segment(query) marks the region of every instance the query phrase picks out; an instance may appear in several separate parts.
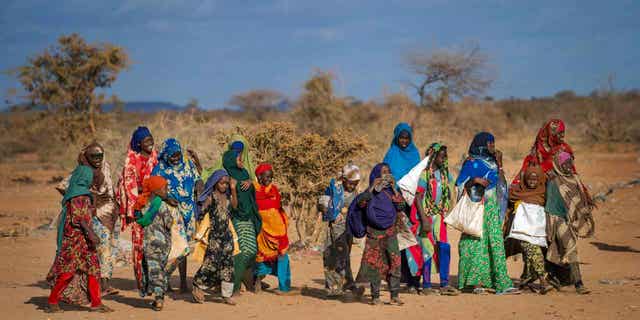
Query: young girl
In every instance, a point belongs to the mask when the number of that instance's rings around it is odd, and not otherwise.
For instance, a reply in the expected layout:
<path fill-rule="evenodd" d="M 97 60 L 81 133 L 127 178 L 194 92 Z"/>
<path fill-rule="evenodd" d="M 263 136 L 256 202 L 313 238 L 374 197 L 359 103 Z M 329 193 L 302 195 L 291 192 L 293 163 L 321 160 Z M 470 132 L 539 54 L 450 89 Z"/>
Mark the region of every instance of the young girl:
<path fill-rule="evenodd" d="M 505 223 L 505 234 L 508 238 L 504 246 L 509 247 L 508 243 L 514 239 L 522 250 L 524 261 L 524 269 L 521 278 L 521 288 L 528 287 L 534 290 L 531 284 L 538 279 L 542 288 L 538 292 L 545 295 L 552 288 L 547 281 L 544 262 L 543 249 L 547 247 L 546 236 L 545 199 L 546 181 L 544 173 L 540 166 L 529 166 L 521 173 L 522 177 L 518 179 L 519 183 L 511 186 L 509 198 L 511 213 Z M 518 252 L 509 252 L 508 255 L 514 254 Z"/>
<path fill-rule="evenodd" d="M 136 211 L 138 225 L 144 228 L 144 238 L 143 245 L 144 259 L 142 272 L 144 285 L 141 296 L 154 295 L 153 309 L 157 311 L 162 310 L 164 303 L 164 295 L 168 288 L 168 277 L 167 268 L 170 252 L 172 248 L 172 227 L 177 216 L 177 202 L 173 199 L 168 199 L 167 181 L 161 176 L 152 176 L 144 180 L 142 193 L 138 198 L 134 207 Z"/>
<path fill-rule="evenodd" d="M 192 295 L 195 303 L 201 303 L 205 301 L 204 291 L 219 286 L 221 290 L 221 295 L 225 304 L 232 305 L 236 304 L 232 297 L 234 286 L 233 281 L 234 263 L 233 259 L 234 253 L 234 231 L 231 222 L 229 183 L 229 176 L 223 168 L 213 172 L 207 181 L 203 193 L 198 197 L 197 206 L 202 213 L 198 216 L 201 220 L 208 215 L 209 224 L 206 249 L 202 265 L 193 278 L 193 288 Z"/>
<path fill-rule="evenodd" d="M 286 214 L 282 207 L 281 196 L 276 185 L 272 184 L 273 178 L 273 170 L 271 164 L 262 164 L 257 167 L 255 173 L 258 181 L 253 184 L 256 190 L 256 201 L 260 218 L 262 222 L 262 228 L 257 236 L 257 244 L 258 250 L 256 260 L 257 263 L 255 272 L 256 280 L 254 287 L 257 292 L 261 290 L 261 280 L 267 275 L 275 275 L 278 279 L 279 293 L 286 293 L 290 291 L 291 287 L 291 275 L 288 255 L 287 250 L 289 246 L 289 241 L 287 233 L 288 221 Z"/>

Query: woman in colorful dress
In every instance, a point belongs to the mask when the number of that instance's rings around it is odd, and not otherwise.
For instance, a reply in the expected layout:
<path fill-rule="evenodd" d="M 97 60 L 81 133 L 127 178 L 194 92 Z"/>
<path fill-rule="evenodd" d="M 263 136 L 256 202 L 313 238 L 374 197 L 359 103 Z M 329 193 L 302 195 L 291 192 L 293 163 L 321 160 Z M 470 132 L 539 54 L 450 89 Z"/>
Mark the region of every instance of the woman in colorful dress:
<path fill-rule="evenodd" d="M 154 140 L 148 128 L 144 127 L 138 127 L 133 134 L 130 143 L 123 169 L 119 179 L 118 186 L 116 190 L 116 200 L 120 209 L 120 215 L 122 219 L 122 231 L 128 226 L 131 226 L 132 235 L 131 239 L 132 243 L 132 263 L 137 286 L 140 291 L 144 290 L 142 267 L 142 261 L 144 256 L 143 245 L 144 234 L 141 226 L 135 223 L 136 220 L 134 207 L 138 197 L 142 192 L 142 184 L 144 180 L 150 176 L 153 169 L 157 163 L 157 153 L 154 149 Z"/>
<path fill-rule="evenodd" d="M 163 177 L 168 181 L 169 197 L 178 201 L 178 210 L 182 216 L 183 228 L 179 232 L 185 238 L 187 243 L 192 240 L 195 230 L 195 199 L 197 190 L 202 190 L 203 186 L 196 164 L 184 154 L 180 144 L 175 138 L 170 138 L 164 141 L 160 154 L 158 156 L 158 163 L 151 174 Z M 187 279 L 187 251 L 184 256 L 180 258 L 178 266 L 180 275 L 180 291 L 183 293 L 188 292 Z"/>
<path fill-rule="evenodd" d="M 115 247 L 113 238 L 115 223 L 118 215 L 116 211 L 115 202 L 114 191 L 109 163 L 104 159 L 104 149 L 98 142 L 93 142 L 83 148 L 78 157 L 78 165 L 83 165 L 89 167 L 93 170 L 94 178 L 94 182 L 90 188 L 94 201 L 94 205 L 96 209 L 95 213 L 92 217 L 92 228 L 100 240 L 100 243 L 97 248 L 100 263 L 101 279 L 101 287 L 104 295 L 116 294 L 118 291 L 109 285 L 109 281 L 112 276 L 114 260 Z M 69 184 L 70 175 L 55 187 L 63 196 Z"/>
<path fill-rule="evenodd" d="M 59 216 L 57 235 L 57 250 L 54 262 L 47 277 L 47 281 L 53 286 L 48 301 L 48 312 L 63 312 L 58 303 L 61 299 L 67 303 L 84 304 L 89 296 L 92 311 L 107 312 L 112 312 L 112 309 L 102 304 L 99 279 L 100 275 L 100 265 L 96 248 L 100 245 L 100 240 L 93 230 L 91 223 L 92 212 L 95 210 L 90 189 L 93 184 L 93 170 L 89 167 L 80 164 L 74 171 L 68 183 L 62 202 L 62 210 Z M 70 288 L 69 285 L 74 279 L 83 282 L 79 285 Z"/>
<path fill-rule="evenodd" d="M 573 157 L 569 152 L 561 152 L 553 159 L 553 169 L 550 173 L 550 178 L 547 184 L 545 210 L 547 214 L 547 239 L 549 243 L 546 258 L 551 264 L 552 283 L 557 286 L 569 284 L 574 284 L 577 294 L 587 294 L 591 291 L 585 287 L 582 281 L 578 258 L 577 245 L 578 237 L 586 238 L 594 235 L 595 225 L 592 214 L 595 205 L 585 186 L 574 170 Z M 568 272 L 569 276 L 565 277 Z"/>
<path fill-rule="evenodd" d="M 428 294 L 457 295 L 458 291 L 449 285 L 449 276 L 451 252 L 447 234 L 447 227 L 444 221 L 444 216 L 451 210 L 451 192 L 449 184 L 453 179 L 449 172 L 447 150 L 445 145 L 436 142 L 430 145 L 426 155 L 431 158 L 419 181 L 416 196 L 417 215 L 413 211 L 411 216 L 412 230 L 418 237 L 424 261 L 424 265 L 421 271 L 423 293 Z M 431 277 L 432 272 L 438 272 L 440 276 L 439 292 L 432 288 Z M 419 284 L 419 277 L 412 282 Z"/>
<path fill-rule="evenodd" d="M 202 265 L 196 273 L 193 279 L 192 297 L 196 303 L 205 303 L 205 290 L 210 290 L 216 287 L 220 287 L 221 295 L 225 304 L 232 305 L 236 304 L 232 298 L 233 290 L 233 279 L 234 266 L 233 262 L 234 250 L 234 233 L 231 218 L 231 202 L 229 190 L 229 176 L 223 168 L 214 172 L 206 182 L 203 192 L 199 195 L 197 204 L 201 211 L 201 218 L 208 216 L 209 223 L 207 245 Z"/>
<path fill-rule="evenodd" d="M 356 279 L 356 283 L 369 283 L 371 288 L 371 305 L 378 305 L 382 304 L 380 297 L 381 280 L 386 280 L 389 285 L 391 296 L 389 304 L 396 305 L 404 305 L 403 301 L 399 299 L 400 281 L 400 270 L 401 260 L 396 231 L 398 220 L 398 212 L 403 210 L 404 200 L 394 186 L 395 182 L 388 165 L 384 163 L 380 163 L 373 168 L 369 179 L 369 188 L 367 193 L 360 195 L 356 201 L 350 205 L 348 221 L 350 232 L 356 237 L 362 237 L 366 235 L 365 247 L 358 275 Z M 362 289 L 358 289 L 357 294 L 362 295 Z"/>
<path fill-rule="evenodd" d="M 250 290 L 254 290 L 254 275 L 253 271 L 255 266 L 257 250 L 257 245 L 256 238 L 261 229 L 261 222 L 256 201 L 256 192 L 249 173 L 244 167 L 241 153 L 236 150 L 229 150 L 224 153 L 223 158 L 224 168 L 230 176 L 230 187 L 232 196 L 231 201 L 231 206 L 232 220 L 234 228 L 237 233 L 240 249 L 240 253 L 234 257 L 234 292 L 239 293 L 242 282 Z M 244 184 L 249 181 L 249 188 L 244 191 Z"/>
<path fill-rule="evenodd" d="M 353 242 L 353 237 L 347 230 L 346 221 L 348 209 L 355 198 L 357 194 L 357 187 L 361 179 L 360 170 L 355 164 L 348 164 L 343 169 L 339 180 L 332 179 L 329 185 L 325 191 L 325 195 L 320 197 L 318 209 L 322 214 L 324 222 L 328 222 L 327 233 L 325 237 L 323 256 L 323 260 L 325 279 L 325 286 L 329 297 L 343 296 L 344 290 L 352 290 L 356 289 L 351 268 L 350 254 Z"/>
<path fill-rule="evenodd" d="M 460 290 L 471 290 L 476 294 L 485 294 L 489 289 L 495 290 L 497 294 L 516 294 L 520 293 L 514 286 L 507 272 L 505 252 L 500 217 L 500 207 L 498 203 L 496 188 L 502 169 L 502 153 L 496 149 L 494 135 L 482 131 L 475 136 L 470 146 L 468 158 L 464 162 L 456 183 L 459 196 L 465 192 L 474 201 L 483 201 L 484 210 L 482 236 L 479 238 L 463 233 L 459 242 L 459 257 L 458 286 Z"/>
<path fill-rule="evenodd" d="M 257 167 L 255 173 L 257 180 L 254 184 L 256 192 L 256 201 L 261 222 L 262 220 L 261 229 L 257 236 L 257 241 L 256 271 L 255 269 L 256 280 L 254 286 L 256 292 L 260 291 L 262 286 L 261 281 L 268 275 L 275 275 L 278 279 L 278 289 L 280 293 L 288 293 L 291 289 L 291 275 L 289 259 L 287 252 L 289 245 L 289 240 L 287 232 L 288 226 L 288 219 L 281 203 L 281 196 L 277 187 L 273 182 L 273 169 L 271 165 L 267 163 L 263 163 Z"/>
<path fill-rule="evenodd" d="M 524 262 L 524 266 L 520 281 L 520 289 L 528 288 L 543 295 L 553 288 L 546 279 L 545 265 L 543 251 L 547 246 L 546 234 L 545 193 L 546 176 L 540 166 L 534 165 L 526 168 L 519 180 L 520 184 L 510 187 L 510 213 L 505 221 L 503 233 L 506 237 L 505 241 L 506 257 L 522 252 Z M 540 281 L 540 289 L 535 288 L 532 283 L 536 281 Z"/>
<path fill-rule="evenodd" d="M 134 207 L 137 215 L 137 224 L 144 228 L 144 251 L 143 276 L 145 288 L 140 295 L 154 295 L 152 306 L 154 310 L 161 311 L 164 305 L 164 297 L 168 287 L 168 277 L 167 266 L 172 243 L 172 235 L 171 231 L 175 220 L 177 201 L 168 198 L 167 182 L 163 177 L 151 176 L 143 181 L 143 190 Z"/>

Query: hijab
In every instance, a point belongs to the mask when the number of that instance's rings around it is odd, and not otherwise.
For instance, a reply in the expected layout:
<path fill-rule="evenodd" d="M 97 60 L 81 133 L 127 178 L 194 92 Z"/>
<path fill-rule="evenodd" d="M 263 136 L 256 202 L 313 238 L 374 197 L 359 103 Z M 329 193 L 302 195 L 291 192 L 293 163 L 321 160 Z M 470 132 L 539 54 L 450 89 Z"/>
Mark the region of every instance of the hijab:
<path fill-rule="evenodd" d="M 489 152 L 487 145 L 491 142 L 495 142 L 495 137 L 491 133 L 485 132 L 481 132 L 476 134 L 471 143 L 468 152 L 469 156 L 475 158 L 480 158 L 488 160 L 491 159 L 491 161 L 495 162 L 494 156 Z"/>
<path fill-rule="evenodd" d="M 223 169 L 219 169 L 214 172 L 207 180 L 202 193 L 198 196 L 196 210 L 195 215 L 196 213 L 196 220 L 200 220 L 202 215 L 202 209 L 203 211 L 202 205 L 206 200 L 214 191 L 216 184 L 224 177 L 228 176 L 228 173 Z"/>
<path fill-rule="evenodd" d="M 526 203 L 535 204 L 542 206 L 546 205 L 545 204 L 546 180 L 546 176 L 540 166 L 528 166 L 521 176 L 519 183 L 520 184 L 514 185 L 509 189 L 509 199 L 512 201 L 522 201 Z M 527 186 L 526 181 L 533 174 L 537 175 L 538 179 L 538 185 L 533 190 Z"/>
<path fill-rule="evenodd" d="M 90 144 L 84 147 L 78 156 L 77 161 L 78 165 L 86 166 L 92 169 L 94 178 L 93 179 L 93 190 L 100 190 L 100 187 L 105 183 L 105 177 L 102 168 L 104 164 L 104 158 L 98 167 L 94 167 L 89 161 L 88 156 L 88 151 L 94 148 L 99 148 L 104 155 L 104 149 L 99 143 L 95 141 Z"/>
<path fill-rule="evenodd" d="M 238 206 L 236 209 L 232 209 L 232 215 L 234 219 L 245 221 L 252 221 L 256 229 L 256 233 L 258 233 L 260 229 L 261 223 L 259 219 L 258 211 L 256 201 L 255 188 L 253 184 L 246 190 L 242 190 L 241 186 L 241 182 L 252 179 L 246 168 L 239 168 L 237 165 L 237 160 L 238 154 L 236 150 L 228 150 L 223 155 L 223 165 L 230 177 L 238 181 L 236 189 L 238 200 Z"/>
<path fill-rule="evenodd" d="M 62 207 L 58 224 L 57 233 L 57 253 L 61 249 L 64 232 L 64 227 L 66 223 L 67 209 L 67 205 L 70 200 L 76 197 L 85 195 L 90 197 L 93 200 L 92 194 L 90 188 L 93 183 L 93 170 L 88 166 L 80 165 L 73 171 L 69 180 L 69 184 L 62 199 L 61 204 Z"/>
<path fill-rule="evenodd" d="M 405 175 L 420 162 L 420 154 L 414 143 L 413 131 L 410 125 L 406 123 L 399 123 L 394 130 L 394 136 L 390 146 L 384 158 L 383 162 L 388 164 L 396 181 L 400 180 Z M 398 142 L 400 136 L 404 131 L 409 135 L 410 143 L 405 149 L 401 147 Z"/>
<path fill-rule="evenodd" d="M 367 207 L 366 214 L 368 224 L 372 227 L 379 230 L 385 230 L 391 227 L 395 223 L 397 215 L 397 211 L 392 199 L 393 193 L 392 186 L 388 186 L 379 192 L 373 191 L 372 198 L 369 202 Z M 372 169 L 369 180 L 370 182 L 370 187 L 373 186 L 374 180 L 382 176 L 381 172 L 383 167 L 388 166 L 386 163 L 379 163 Z"/>
<path fill-rule="evenodd" d="M 142 151 L 140 143 L 147 137 L 151 136 L 151 132 L 148 128 L 143 126 L 140 126 L 133 132 L 130 144 L 131 149 L 137 153 L 139 153 Z"/>

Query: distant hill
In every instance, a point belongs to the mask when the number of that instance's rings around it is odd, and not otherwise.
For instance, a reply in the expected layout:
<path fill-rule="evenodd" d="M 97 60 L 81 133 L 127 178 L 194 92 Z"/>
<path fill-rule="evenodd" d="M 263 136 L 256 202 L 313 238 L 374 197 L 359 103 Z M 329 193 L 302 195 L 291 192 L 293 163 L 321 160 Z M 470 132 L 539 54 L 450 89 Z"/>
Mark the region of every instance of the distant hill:
<path fill-rule="evenodd" d="M 152 113 L 160 111 L 181 111 L 185 108 L 174 103 L 166 102 L 153 102 L 142 101 L 138 102 L 124 102 L 124 111 L 128 112 L 147 113 Z M 47 109 L 43 106 L 30 107 L 26 105 L 15 105 L 13 106 L 6 106 L 0 107 L 0 112 L 4 112 L 9 111 L 13 108 L 17 108 L 23 110 L 43 110 Z M 112 111 L 115 105 L 111 104 L 106 104 L 102 106 L 103 111 L 108 112 Z"/>
<path fill-rule="evenodd" d="M 124 102 L 124 108 L 126 112 L 151 113 L 161 111 L 179 111 L 183 110 L 183 107 L 169 102 L 149 102 L 144 101 L 140 102 Z M 104 111 L 108 112 L 113 110 L 114 104 L 106 104 L 102 106 Z"/>

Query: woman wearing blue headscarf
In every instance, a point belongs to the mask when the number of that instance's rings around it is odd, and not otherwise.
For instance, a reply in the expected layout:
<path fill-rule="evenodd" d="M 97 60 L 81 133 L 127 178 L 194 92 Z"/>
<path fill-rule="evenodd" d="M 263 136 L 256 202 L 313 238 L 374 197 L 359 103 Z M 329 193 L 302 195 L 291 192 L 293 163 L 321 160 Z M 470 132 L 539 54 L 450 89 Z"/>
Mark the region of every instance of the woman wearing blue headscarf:
<path fill-rule="evenodd" d="M 195 201 L 196 189 L 202 190 L 203 185 L 195 163 L 183 154 L 181 145 L 176 139 L 171 138 L 164 141 L 160 154 L 158 156 L 158 163 L 152 172 L 151 176 L 162 176 L 168 181 L 169 198 L 174 199 L 178 202 L 178 209 L 181 215 L 183 222 L 183 229 L 179 231 L 189 242 L 195 231 L 195 216 L 196 205 Z M 181 283 L 181 291 L 186 292 L 188 291 L 186 279 L 186 257 L 182 257 L 179 264 Z"/>
<path fill-rule="evenodd" d="M 400 123 L 395 127 L 393 140 L 383 160 L 383 162 L 389 165 L 392 174 L 397 182 L 399 180 L 421 161 L 420 154 L 418 149 L 414 143 L 413 131 L 410 125 L 406 123 Z"/>
<path fill-rule="evenodd" d="M 484 201 L 484 209 L 482 237 L 478 238 L 467 234 L 462 234 L 459 244 L 459 272 L 458 285 L 460 290 L 473 290 L 473 293 L 482 294 L 488 289 L 494 289 L 499 294 L 519 294 L 518 290 L 513 288 L 513 284 L 508 274 L 500 218 L 500 209 L 496 189 L 502 169 L 501 153 L 495 147 L 495 139 L 493 135 L 487 132 L 481 132 L 475 136 L 470 146 L 468 158 L 464 162 L 456 183 L 460 195 L 464 192 L 474 201 Z"/>

